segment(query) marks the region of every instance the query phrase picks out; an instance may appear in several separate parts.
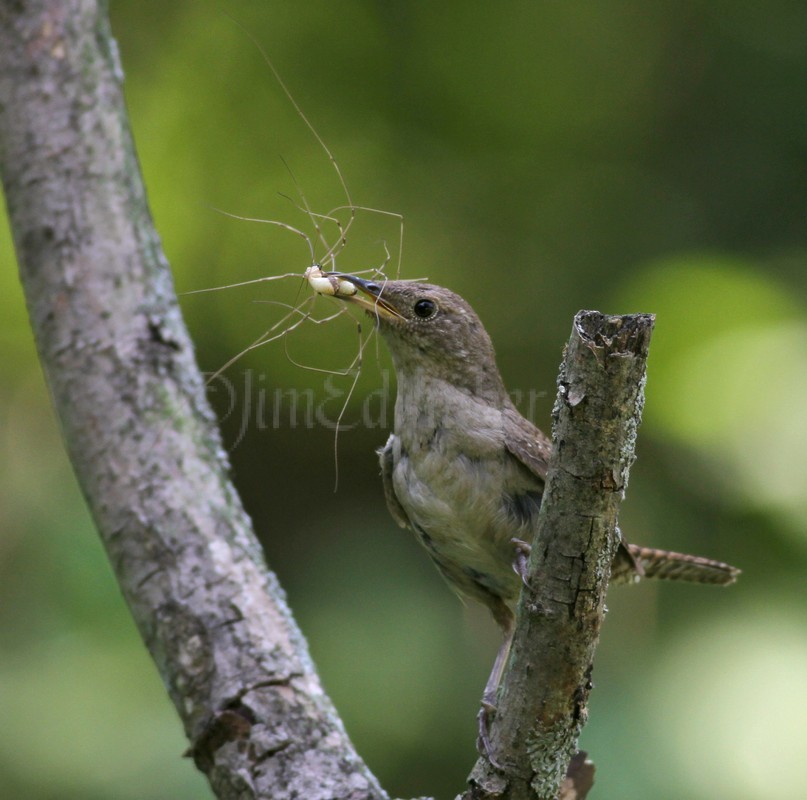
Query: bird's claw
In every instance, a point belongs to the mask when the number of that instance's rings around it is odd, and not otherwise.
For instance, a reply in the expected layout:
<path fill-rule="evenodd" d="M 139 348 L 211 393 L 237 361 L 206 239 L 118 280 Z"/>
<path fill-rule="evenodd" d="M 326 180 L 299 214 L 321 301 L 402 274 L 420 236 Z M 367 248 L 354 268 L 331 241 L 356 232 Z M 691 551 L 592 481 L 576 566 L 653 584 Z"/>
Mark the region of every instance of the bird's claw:
<path fill-rule="evenodd" d="M 529 556 L 532 548 L 530 544 L 522 540 L 512 537 L 511 542 L 515 547 L 515 555 L 512 566 L 515 573 L 520 576 L 522 582 L 526 588 L 530 588 L 527 578 L 527 568 Z"/>
<path fill-rule="evenodd" d="M 479 713 L 478 714 L 478 730 L 477 749 L 478 753 L 489 761 L 491 765 L 500 770 L 501 766 L 495 758 L 493 754 L 493 750 L 490 738 L 490 724 L 496 711 L 496 705 L 488 698 L 483 696 Z"/>

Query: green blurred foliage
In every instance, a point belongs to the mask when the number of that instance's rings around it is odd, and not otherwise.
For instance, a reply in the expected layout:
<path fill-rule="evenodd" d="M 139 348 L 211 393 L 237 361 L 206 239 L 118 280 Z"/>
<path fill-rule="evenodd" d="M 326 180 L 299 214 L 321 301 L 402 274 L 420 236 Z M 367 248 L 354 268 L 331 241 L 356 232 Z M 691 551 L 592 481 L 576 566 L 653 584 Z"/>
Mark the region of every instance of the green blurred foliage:
<path fill-rule="evenodd" d="M 304 202 L 320 215 L 347 202 L 332 164 L 278 85 L 245 29 L 266 51 L 336 158 L 355 205 L 404 214 L 402 277 L 426 276 L 469 297 L 493 334 L 505 378 L 540 425 L 547 424 L 561 348 L 577 308 L 658 313 L 649 371 L 646 416 L 622 524 L 633 541 L 724 558 L 746 570 L 732 590 L 643 585 L 613 592 L 597 663 L 591 717 L 582 742 L 598 764 L 598 796 L 751 800 L 800 795 L 804 736 L 797 714 L 807 700 L 807 592 L 807 320 L 805 118 L 804 4 L 776 0 L 761 7 L 723 2 L 431 4 L 231 2 L 226 7 L 244 31 L 211 2 L 119 1 L 111 9 L 127 78 L 128 103 L 154 215 L 181 292 L 302 270 L 311 262 L 306 240 L 280 227 L 235 220 L 211 210 L 283 222 L 312 234 Z M 352 380 L 300 368 L 347 366 L 356 353 L 356 321 L 344 317 L 251 352 L 211 386 L 232 452 L 235 478 L 351 735 L 391 794 L 455 796 L 474 760 L 475 710 L 498 636 L 483 614 L 462 607 L 442 584 L 413 540 L 386 517 L 372 449 L 384 441 L 391 414 L 389 364 L 382 349 L 369 345 L 338 443 L 339 490 L 335 494 L 333 423 Z M 0 798 L 199 798 L 209 791 L 186 759 L 181 729 L 123 606 L 62 450 L 36 362 L 5 225 L 0 231 L 0 349 L 7 376 L 0 387 Z M 216 370 L 283 316 L 269 301 L 293 301 L 300 286 L 294 279 L 184 297 L 183 305 L 204 369 Z M 381 265 L 396 273 L 400 226 L 396 216 L 357 211 L 338 265 L 348 271 Z M 323 235 L 333 243 L 337 226 L 323 220 Z"/>

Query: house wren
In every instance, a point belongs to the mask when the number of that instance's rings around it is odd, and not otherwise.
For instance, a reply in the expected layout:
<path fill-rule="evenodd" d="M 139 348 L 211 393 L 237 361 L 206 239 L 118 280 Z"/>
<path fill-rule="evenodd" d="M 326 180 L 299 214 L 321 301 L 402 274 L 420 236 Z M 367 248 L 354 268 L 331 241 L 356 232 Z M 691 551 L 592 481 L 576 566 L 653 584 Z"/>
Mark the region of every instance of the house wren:
<path fill-rule="evenodd" d="M 509 650 L 521 579 L 512 566 L 518 553 L 513 540 L 533 542 L 551 447 L 548 437 L 518 412 L 507 393 L 497 367 L 492 342 L 478 317 L 466 301 L 445 288 L 422 283 L 397 281 L 376 283 L 340 273 L 329 294 L 361 306 L 377 319 L 378 327 L 391 353 L 398 380 L 393 432 L 379 454 L 386 502 L 397 524 L 412 529 L 449 585 L 458 592 L 487 606 L 505 636 L 483 696 L 483 712 L 495 708 L 496 693 Z M 612 566 L 611 582 L 631 582 L 643 577 L 726 585 L 734 582 L 740 570 L 724 563 L 694 556 L 622 543 Z"/>

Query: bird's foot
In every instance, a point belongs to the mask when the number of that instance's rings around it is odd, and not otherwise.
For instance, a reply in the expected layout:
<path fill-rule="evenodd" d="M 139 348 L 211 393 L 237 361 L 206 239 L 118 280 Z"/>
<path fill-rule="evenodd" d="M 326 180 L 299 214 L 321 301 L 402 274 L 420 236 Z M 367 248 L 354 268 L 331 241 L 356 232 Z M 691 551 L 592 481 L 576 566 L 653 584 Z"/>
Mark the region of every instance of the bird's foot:
<path fill-rule="evenodd" d="M 532 548 L 530 544 L 522 540 L 512 537 L 511 542 L 515 548 L 515 556 L 512 566 L 515 573 L 520 576 L 525 587 L 530 588 L 527 579 L 527 568 L 529 556 Z"/>
<path fill-rule="evenodd" d="M 483 695 L 480 710 L 478 714 L 478 730 L 477 749 L 478 753 L 489 761 L 491 765 L 498 769 L 502 768 L 498 761 L 494 758 L 490 736 L 490 724 L 496 712 L 496 706 L 493 700 L 486 695 Z"/>

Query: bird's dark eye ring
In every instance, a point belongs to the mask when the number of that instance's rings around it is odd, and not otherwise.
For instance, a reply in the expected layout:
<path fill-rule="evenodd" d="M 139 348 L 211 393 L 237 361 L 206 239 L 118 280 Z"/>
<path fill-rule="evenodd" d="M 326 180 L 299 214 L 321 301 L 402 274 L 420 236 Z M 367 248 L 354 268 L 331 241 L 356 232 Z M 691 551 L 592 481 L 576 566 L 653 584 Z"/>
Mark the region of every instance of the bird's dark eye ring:
<path fill-rule="evenodd" d="M 422 319 L 427 319 L 435 315 L 437 311 L 437 305 L 433 300 L 424 298 L 417 301 L 414 305 L 414 312 L 416 316 Z"/>

